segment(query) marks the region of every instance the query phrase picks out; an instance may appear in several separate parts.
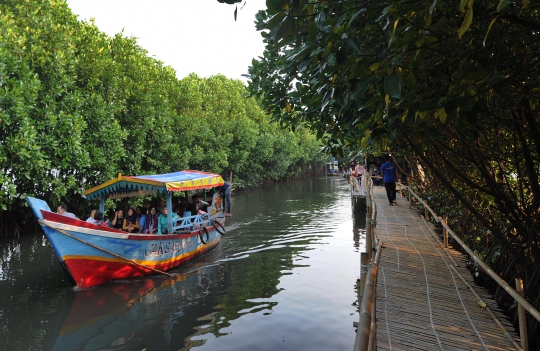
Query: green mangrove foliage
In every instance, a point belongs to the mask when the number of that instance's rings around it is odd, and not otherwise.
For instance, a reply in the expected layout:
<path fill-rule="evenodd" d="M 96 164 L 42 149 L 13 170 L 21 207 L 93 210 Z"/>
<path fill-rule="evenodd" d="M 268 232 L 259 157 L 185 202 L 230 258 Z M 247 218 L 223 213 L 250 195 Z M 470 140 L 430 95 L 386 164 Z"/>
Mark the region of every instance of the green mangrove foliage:
<path fill-rule="evenodd" d="M 54 206 L 64 201 L 76 213 L 85 213 L 89 205 L 80 197 L 84 190 L 115 177 L 118 173 L 133 175 L 171 172 L 183 169 L 196 169 L 221 173 L 228 179 L 231 173 L 236 187 L 255 185 L 267 179 L 275 180 L 308 172 L 321 162 L 319 141 L 305 130 L 295 133 L 284 131 L 270 121 L 255 98 L 246 98 L 246 89 L 242 82 L 221 76 L 202 78 L 192 75 L 180 80 L 173 69 L 148 56 L 135 40 L 119 34 L 113 37 L 107 36 L 92 23 L 78 21 L 64 0 L 7 0 L 0 5 L 0 235 L 29 229 L 35 222 L 26 206 L 24 196 L 31 195 L 46 199 Z"/>
<path fill-rule="evenodd" d="M 463 224 L 461 231 L 511 285 L 519 275 L 525 280 L 526 296 L 536 307 L 540 308 L 540 120 L 538 110 L 540 101 L 539 46 L 540 15 L 536 1 L 463 0 L 456 2 L 437 0 L 403 0 L 361 1 L 331 0 L 320 2 L 301 0 L 267 0 L 267 11 L 259 12 L 256 23 L 266 42 L 265 54 L 251 64 L 249 88 L 252 94 L 261 96 L 264 106 L 272 112 L 275 120 L 294 129 L 308 127 L 317 132 L 319 137 L 327 135 L 326 146 L 338 155 L 343 147 L 399 150 L 411 160 L 417 185 L 430 192 L 439 205 L 449 204 L 454 223 L 474 223 L 475 229 Z M 531 344 L 540 345 L 540 322 L 529 323 L 529 335 L 536 335 Z"/>

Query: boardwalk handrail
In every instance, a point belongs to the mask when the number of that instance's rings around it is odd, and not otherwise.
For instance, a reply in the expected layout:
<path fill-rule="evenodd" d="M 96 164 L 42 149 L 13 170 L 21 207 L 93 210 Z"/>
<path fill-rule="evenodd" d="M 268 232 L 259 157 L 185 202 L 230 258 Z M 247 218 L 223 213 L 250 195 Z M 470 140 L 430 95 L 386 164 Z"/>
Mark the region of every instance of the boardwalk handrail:
<path fill-rule="evenodd" d="M 536 320 L 540 321 L 540 312 L 537 310 L 516 291 L 511 287 L 501 278 L 485 263 L 450 229 L 445 221 L 441 217 L 437 216 L 433 210 L 415 193 L 414 193 L 410 187 L 400 184 L 403 188 L 403 186 L 424 205 L 432 215 L 447 231 L 454 239 L 474 260 L 480 267 L 486 273 L 510 294 L 516 301 L 519 304 L 529 312 Z"/>
<path fill-rule="evenodd" d="M 360 307 L 360 313 L 359 320 L 354 347 L 354 351 L 365 351 L 373 349 L 373 341 L 371 348 L 369 348 L 371 340 L 376 340 L 372 336 L 374 326 L 375 314 L 374 302 L 376 296 L 375 294 L 379 259 L 381 250 L 382 242 L 379 242 L 374 261 L 369 265 L 369 269 L 367 274 L 365 288 L 364 286 L 362 301 Z"/>
<path fill-rule="evenodd" d="M 376 311 L 375 306 L 376 288 L 378 271 L 378 267 L 382 246 L 382 241 L 379 241 L 376 248 L 376 254 L 372 261 L 368 266 L 367 276 L 365 278 L 365 285 L 362 294 L 361 302 L 359 302 L 359 309 L 360 313 L 353 351 L 367 351 L 376 349 Z M 375 236 L 373 231 L 377 213 L 375 200 L 373 194 L 373 183 L 371 177 L 366 173 L 363 175 L 367 185 L 367 192 L 366 203 L 368 212 L 367 215 L 369 223 L 366 226 L 366 251 L 371 254 L 373 250 L 372 244 L 375 240 Z"/>

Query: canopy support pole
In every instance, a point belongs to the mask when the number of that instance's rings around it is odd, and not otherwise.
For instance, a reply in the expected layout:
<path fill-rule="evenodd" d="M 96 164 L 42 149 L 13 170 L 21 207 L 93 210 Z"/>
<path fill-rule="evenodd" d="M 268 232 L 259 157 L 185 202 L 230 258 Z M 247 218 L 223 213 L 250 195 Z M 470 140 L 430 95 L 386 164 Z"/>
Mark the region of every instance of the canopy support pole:
<path fill-rule="evenodd" d="M 168 233 L 171 234 L 172 234 L 172 210 L 173 212 L 172 205 L 172 193 L 171 191 L 167 191 L 166 194 L 166 204 L 168 211 L 167 215 Z"/>
<path fill-rule="evenodd" d="M 105 197 L 103 194 L 101 197 L 100 207 L 100 211 L 104 214 L 103 215 L 105 219 Z"/>

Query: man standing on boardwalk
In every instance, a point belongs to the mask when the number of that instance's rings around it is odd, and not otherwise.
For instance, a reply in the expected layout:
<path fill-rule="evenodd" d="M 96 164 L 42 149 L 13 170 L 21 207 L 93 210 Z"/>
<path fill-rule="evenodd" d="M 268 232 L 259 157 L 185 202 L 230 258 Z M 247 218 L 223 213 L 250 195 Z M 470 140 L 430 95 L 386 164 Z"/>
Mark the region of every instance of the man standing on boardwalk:
<path fill-rule="evenodd" d="M 394 203 L 396 203 L 396 181 L 398 177 L 397 169 L 395 165 L 390 161 L 391 157 L 390 155 L 385 155 L 385 163 L 381 166 L 381 170 L 383 175 L 383 180 L 386 190 L 390 206 L 393 206 Z"/>

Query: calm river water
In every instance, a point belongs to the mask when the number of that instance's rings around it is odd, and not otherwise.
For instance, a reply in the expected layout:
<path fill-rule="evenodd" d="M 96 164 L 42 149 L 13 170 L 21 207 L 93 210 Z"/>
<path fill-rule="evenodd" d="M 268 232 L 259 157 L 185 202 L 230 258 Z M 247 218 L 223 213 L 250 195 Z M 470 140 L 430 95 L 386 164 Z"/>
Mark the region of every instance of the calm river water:
<path fill-rule="evenodd" d="M 354 232 L 348 183 L 340 177 L 327 178 L 323 176 L 273 184 L 233 194 L 233 215 L 227 222 L 227 234 L 216 249 L 195 261 L 176 269 L 174 278 L 151 277 L 144 279 L 111 283 L 88 290 L 77 290 L 70 286 L 48 242 L 42 233 L 1 241 L 0 298 L 0 350 L 147 350 L 273 350 L 352 350 L 355 336 L 352 324 L 357 319 L 355 282 L 359 275 L 359 238 Z M 364 235 L 365 214 L 358 217 L 356 224 Z"/>

